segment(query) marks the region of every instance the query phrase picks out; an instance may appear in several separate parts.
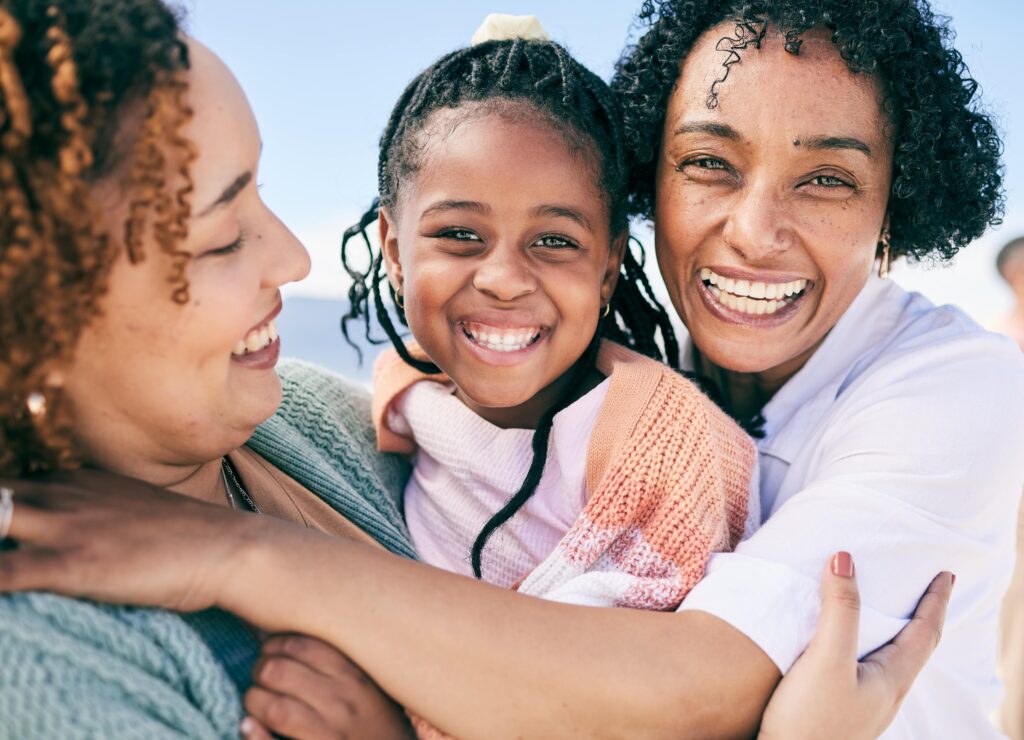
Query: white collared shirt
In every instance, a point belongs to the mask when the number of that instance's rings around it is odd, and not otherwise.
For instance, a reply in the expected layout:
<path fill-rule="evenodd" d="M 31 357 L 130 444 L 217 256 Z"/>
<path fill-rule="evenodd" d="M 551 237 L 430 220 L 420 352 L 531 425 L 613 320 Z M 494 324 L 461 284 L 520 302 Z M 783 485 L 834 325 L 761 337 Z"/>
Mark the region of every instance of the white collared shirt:
<path fill-rule="evenodd" d="M 679 608 L 703 610 L 726 621 L 754 640 L 785 673 L 808 644 L 819 616 L 819 576 L 832 553 L 843 549 L 853 554 L 862 601 L 859 648 L 861 656 L 887 642 L 904 625 L 933 576 L 946 569 L 958 576 L 940 645 L 920 675 L 884 738 L 983 738 L 1000 736 L 988 718 L 1001 696 L 995 665 L 999 605 L 1013 568 L 1016 514 L 1024 484 L 1024 356 L 1009 340 L 984 331 L 956 307 L 938 307 L 874 275 L 806 365 L 780 389 L 764 410 L 766 436 L 759 442 L 761 527 L 732 553 L 712 554 L 706 575 Z"/>

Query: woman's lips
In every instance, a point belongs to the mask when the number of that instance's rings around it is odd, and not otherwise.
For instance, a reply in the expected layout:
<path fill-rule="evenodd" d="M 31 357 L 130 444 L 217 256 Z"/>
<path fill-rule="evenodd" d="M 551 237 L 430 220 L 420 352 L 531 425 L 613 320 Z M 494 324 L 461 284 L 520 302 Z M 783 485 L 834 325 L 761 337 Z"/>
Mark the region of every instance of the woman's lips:
<path fill-rule="evenodd" d="M 268 344 L 253 352 L 247 352 L 241 355 L 233 354 L 231 356 L 232 362 L 250 369 L 264 370 L 275 367 L 280 355 L 281 344 L 280 339 L 275 337 Z"/>
<path fill-rule="evenodd" d="M 718 319 L 733 324 L 763 328 L 772 328 L 788 321 L 800 308 L 813 290 L 814 284 L 804 278 L 782 282 L 770 282 L 727 278 L 704 267 L 695 278 L 696 289 L 706 307 Z"/>

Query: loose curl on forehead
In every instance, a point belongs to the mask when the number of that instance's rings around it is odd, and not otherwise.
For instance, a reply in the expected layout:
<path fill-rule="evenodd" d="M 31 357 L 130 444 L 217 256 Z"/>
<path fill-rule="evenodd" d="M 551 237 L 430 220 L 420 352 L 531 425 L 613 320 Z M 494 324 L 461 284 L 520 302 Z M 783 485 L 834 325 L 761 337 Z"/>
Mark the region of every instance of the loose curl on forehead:
<path fill-rule="evenodd" d="M 718 91 L 726 81 L 731 68 L 760 44 L 768 26 L 784 35 L 787 52 L 799 54 L 802 34 L 814 27 L 825 27 L 852 72 L 878 76 L 886 93 L 884 108 L 891 121 L 894 140 L 893 177 L 888 212 L 893 254 L 917 259 L 949 259 L 1001 218 L 1004 208 L 1002 143 L 992 122 L 978 104 L 978 86 L 952 44 L 953 34 L 946 19 L 934 15 L 927 0 L 761 0 L 753 3 L 734 0 L 644 0 L 639 21 L 649 27 L 637 43 L 624 51 L 611 84 L 623 106 L 627 152 L 630 163 L 630 212 L 649 219 L 654 218 L 655 176 L 668 101 L 680 75 L 681 64 L 703 33 L 722 22 L 734 24 L 736 31 L 719 41 L 730 53 L 722 74 L 708 92 L 708 105 L 714 107 Z"/>
<path fill-rule="evenodd" d="M 60 389 L 60 372 L 70 361 L 82 330 L 97 316 L 120 241 L 106 232 L 104 215 L 91 196 L 93 185 L 109 177 L 125 187 L 130 212 L 121 235 L 130 261 L 143 259 L 142 239 L 149 230 L 171 263 L 169 296 L 179 302 L 187 301 L 186 255 L 180 248 L 190 208 L 192 145 L 179 133 L 192 114 L 185 102 L 188 56 L 174 12 L 157 0 L 0 0 L 0 388 L 0 474 L 19 474 L 72 467 L 80 461 L 71 429 L 72 408 Z M 177 175 L 183 184 L 171 185 Z"/>

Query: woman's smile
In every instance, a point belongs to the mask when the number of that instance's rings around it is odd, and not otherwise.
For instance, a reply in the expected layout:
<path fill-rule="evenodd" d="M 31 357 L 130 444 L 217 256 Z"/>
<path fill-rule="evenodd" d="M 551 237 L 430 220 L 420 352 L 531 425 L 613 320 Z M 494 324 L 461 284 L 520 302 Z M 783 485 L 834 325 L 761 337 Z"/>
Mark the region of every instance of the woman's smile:
<path fill-rule="evenodd" d="M 276 306 L 267 317 L 247 332 L 245 336 L 237 342 L 232 350 L 232 361 L 251 369 L 267 369 L 275 367 L 279 357 L 281 345 L 276 322 L 276 318 L 282 309 L 283 305 L 279 298 Z"/>
<path fill-rule="evenodd" d="M 705 267 L 700 270 L 695 281 L 695 288 L 704 305 L 713 316 L 725 322 L 765 328 L 772 328 L 788 321 L 808 302 L 807 298 L 813 293 L 814 283 L 806 278 L 795 278 L 777 275 L 767 276 L 740 272 L 730 269 Z"/>

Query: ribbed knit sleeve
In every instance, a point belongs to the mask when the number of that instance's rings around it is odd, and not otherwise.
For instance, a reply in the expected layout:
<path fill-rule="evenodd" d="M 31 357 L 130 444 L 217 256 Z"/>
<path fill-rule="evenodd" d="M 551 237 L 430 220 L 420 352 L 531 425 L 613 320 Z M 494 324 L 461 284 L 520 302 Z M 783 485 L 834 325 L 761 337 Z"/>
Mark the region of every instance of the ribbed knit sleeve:
<path fill-rule="evenodd" d="M 243 712 L 236 688 L 202 640 L 176 615 L 158 610 L 107 606 L 48 594 L 30 593 L 0 597 L 0 738 L 80 739 L 109 738 L 187 738 L 235 740 Z"/>

